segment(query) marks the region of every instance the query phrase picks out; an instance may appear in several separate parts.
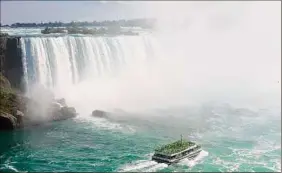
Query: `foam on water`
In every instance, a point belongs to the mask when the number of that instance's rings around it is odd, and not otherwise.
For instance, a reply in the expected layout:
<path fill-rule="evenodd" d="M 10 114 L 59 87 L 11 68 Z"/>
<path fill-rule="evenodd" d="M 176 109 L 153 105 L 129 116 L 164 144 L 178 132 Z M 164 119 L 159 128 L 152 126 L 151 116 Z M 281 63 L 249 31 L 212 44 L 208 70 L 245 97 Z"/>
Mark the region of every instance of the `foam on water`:
<path fill-rule="evenodd" d="M 94 125 L 93 127 L 95 127 L 102 130 L 106 130 L 121 131 L 125 133 L 129 133 L 131 134 L 136 132 L 136 131 L 133 126 L 120 124 L 119 123 L 111 122 L 108 120 L 102 118 L 98 118 L 89 116 L 80 116 L 75 119 L 78 121 L 80 121 L 90 123 Z"/>
<path fill-rule="evenodd" d="M 194 166 L 202 161 L 204 161 L 202 160 L 210 154 L 206 151 L 202 150 L 199 154 L 198 156 L 191 160 L 187 158 L 184 159 L 179 162 L 178 164 L 182 165 L 186 165 L 190 167 L 194 167 Z"/>
<path fill-rule="evenodd" d="M 20 172 L 20 171 L 11 165 L 6 164 L 4 165 L 4 169 L 7 169 L 14 172 Z M 3 169 L 3 168 L 0 168 L 0 170 Z"/>
<path fill-rule="evenodd" d="M 281 172 L 281 160 L 276 160 L 276 163 L 274 167 L 274 170 L 277 170 L 277 172 Z"/>
<path fill-rule="evenodd" d="M 149 154 L 144 155 L 149 159 L 155 154 L 153 153 L 149 153 Z"/>
<path fill-rule="evenodd" d="M 279 172 L 280 172 L 281 168 L 281 163 L 280 159 L 268 159 L 276 157 L 275 155 L 272 155 L 268 153 L 275 150 L 270 148 L 266 150 L 259 149 L 255 148 L 249 149 L 239 149 L 231 148 L 232 152 L 230 155 L 228 155 L 217 157 L 212 158 L 212 164 L 222 168 L 220 168 L 220 170 L 225 172 L 244 171 L 256 172 L 258 171 L 253 169 L 262 169 L 270 171 Z M 241 167 L 245 165 L 251 165 L 253 166 L 248 166 L 248 168 L 243 168 Z"/>
<path fill-rule="evenodd" d="M 121 167 L 119 170 L 122 172 L 130 171 L 149 172 L 155 172 L 159 170 L 161 170 L 168 167 L 168 165 L 164 163 L 157 163 L 156 161 L 148 160 L 140 160 L 133 162 Z M 198 156 L 191 160 L 186 158 L 176 164 L 184 166 L 183 165 L 187 166 L 192 167 L 201 162 L 204 158 L 208 156 L 209 153 L 206 151 L 202 150 Z M 153 154 L 154 153 L 150 153 L 145 156 L 149 158 L 147 159 L 151 159 L 151 157 Z"/>
<path fill-rule="evenodd" d="M 150 168 L 143 171 L 144 172 L 156 172 L 157 170 L 161 170 L 167 167 L 168 167 L 168 165 L 164 163 L 160 163 L 160 164 L 155 165 L 151 167 Z"/>
<path fill-rule="evenodd" d="M 120 170 L 120 172 L 135 171 L 140 171 L 142 169 L 146 169 L 146 168 L 154 166 L 159 165 L 157 162 L 148 160 L 141 160 L 134 162 L 121 167 Z"/>

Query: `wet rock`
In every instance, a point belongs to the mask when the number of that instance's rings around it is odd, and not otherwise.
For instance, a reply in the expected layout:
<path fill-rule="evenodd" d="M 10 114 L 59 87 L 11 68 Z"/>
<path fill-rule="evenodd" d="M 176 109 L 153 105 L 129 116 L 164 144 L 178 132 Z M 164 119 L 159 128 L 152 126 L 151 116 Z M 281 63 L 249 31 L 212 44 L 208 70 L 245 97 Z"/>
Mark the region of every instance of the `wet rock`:
<path fill-rule="evenodd" d="M 26 97 L 21 93 L 16 92 L 9 84 L 9 80 L 0 73 L 1 80 L 0 91 L 0 110 L 1 114 L 0 121 L 0 130 L 12 130 L 18 128 L 29 127 L 35 125 L 42 125 L 48 122 L 62 120 L 75 117 L 77 114 L 75 108 L 67 106 L 64 98 L 56 100 L 54 98 L 54 94 L 50 91 L 44 87 L 39 85 L 34 87 L 30 97 Z"/>
<path fill-rule="evenodd" d="M 0 73 L 0 87 L 3 88 L 7 88 L 11 89 L 11 85 L 9 81 Z"/>
<path fill-rule="evenodd" d="M 67 106 L 66 102 L 64 98 L 60 98 L 62 99 L 58 99 L 55 101 L 63 106 Z"/>
<path fill-rule="evenodd" d="M 52 111 L 58 111 L 63 107 L 60 103 L 56 102 L 55 102 L 51 103 L 49 110 L 50 108 L 51 110 Z"/>
<path fill-rule="evenodd" d="M 12 87 L 21 90 L 19 91 L 24 91 L 23 80 L 22 82 L 23 72 L 22 57 L 22 53 L 20 45 L 20 37 L 6 36 L 0 36 L 0 71 L 9 81 Z"/>
<path fill-rule="evenodd" d="M 66 107 L 62 107 L 58 110 L 59 109 L 53 110 L 53 114 L 51 116 L 53 117 L 50 119 L 54 121 L 63 120 L 76 117 L 77 114 L 75 109 L 76 108 L 70 107 L 64 106 Z"/>
<path fill-rule="evenodd" d="M 12 115 L 4 112 L 0 112 L 0 130 L 11 130 L 16 128 L 17 126 L 17 121 L 16 117 L 15 117 Z"/>
<path fill-rule="evenodd" d="M 74 107 L 62 107 L 60 111 L 64 117 L 69 118 L 75 117 L 77 115 L 76 110 Z"/>
<path fill-rule="evenodd" d="M 17 110 L 15 116 L 17 120 L 17 126 L 18 128 L 22 128 L 24 125 L 23 119 L 24 117 L 24 113 L 20 112 L 22 111 Z"/>
<path fill-rule="evenodd" d="M 107 112 L 99 110 L 95 110 L 92 112 L 92 116 L 102 118 L 108 118 L 107 113 Z"/>

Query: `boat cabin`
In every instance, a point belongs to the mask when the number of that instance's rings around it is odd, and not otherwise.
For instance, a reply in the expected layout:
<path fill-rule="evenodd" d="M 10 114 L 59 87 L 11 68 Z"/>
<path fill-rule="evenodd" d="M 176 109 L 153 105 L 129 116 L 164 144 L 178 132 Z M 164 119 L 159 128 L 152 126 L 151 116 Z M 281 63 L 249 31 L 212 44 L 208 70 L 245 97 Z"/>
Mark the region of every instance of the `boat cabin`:
<path fill-rule="evenodd" d="M 196 157 L 199 153 L 201 150 L 201 146 L 197 145 L 193 142 L 189 141 L 183 141 L 182 139 L 180 140 L 167 145 L 161 147 L 155 150 L 155 152 L 152 158 L 152 160 L 154 160 L 158 162 L 164 162 L 169 164 L 180 160 L 185 158 L 189 158 Z"/>

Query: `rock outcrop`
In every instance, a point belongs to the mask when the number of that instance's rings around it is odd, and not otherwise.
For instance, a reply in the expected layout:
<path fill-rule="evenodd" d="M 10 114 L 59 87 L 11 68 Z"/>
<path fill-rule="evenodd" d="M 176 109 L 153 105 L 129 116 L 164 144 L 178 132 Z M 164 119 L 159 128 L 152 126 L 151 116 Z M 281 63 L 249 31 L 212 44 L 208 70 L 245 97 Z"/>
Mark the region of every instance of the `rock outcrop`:
<path fill-rule="evenodd" d="M 13 91 L 9 82 L 0 72 L 0 81 L 1 79 L 0 88 L 0 111 L 1 115 L 0 122 L 0 128 L 1 130 L 8 129 L 6 130 L 18 128 L 23 126 L 23 122 L 22 124 L 24 114 L 21 112 L 25 111 L 25 103 L 23 103 L 29 99 L 25 98 L 25 100 L 21 95 L 17 95 L 17 93 Z"/>
<path fill-rule="evenodd" d="M 6 56 L 5 58 L 6 48 L 8 36 L 1 33 L 0 34 L 0 70 L 1 70 L 0 72 L 3 73 L 4 73 L 4 67 Z"/>
<path fill-rule="evenodd" d="M 17 128 L 17 121 L 16 117 L 15 117 L 12 115 L 8 113 L 4 112 L 1 111 L 0 114 L 0 130 L 11 130 Z"/>
<path fill-rule="evenodd" d="M 53 121 L 63 120 L 75 117 L 77 114 L 75 108 L 67 106 L 65 99 L 54 99 L 52 93 L 45 89 L 41 90 L 41 95 L 38 95 L 39 91 L 36 94 L 36 96 L 43 96 L 47 101 L 43 102 L 34 98 L 29 98 L 19 93 L 17 93 L 11 88 L 8 80 L 0 73 L 1 84 L 0 87 L 0 130 L 10 130 L 27 127 L 33 125 L 38 125 Z M 45 98 L 48 97 L 48 99 Z"/>
<path fill-rule="evenodd" d="M 67 106 L 66 103 L 65 99 L 63 98 L 59 99 L 56 99 L 57 104 L 58 103 L 62 106 Z"/>
<path fill-rule="evenodd" d="M 63 106 L 65 107 L 61 107 L 59 111 L 54 112 L 54 114 L 52 116 L 52 121 L 64 120 L 67 119 L 75 117 L 77 114 L 75 108 L 71 107 Z"/>
<path fill-rule="evenodd" d="M 0 67 L 1 71 L 0 72 L 9 80 L 12 87 L 22 91 L 24 91 L 23 76 L 22 54 L 22 52 L 20 44 L 20 37 L 14 37 L 1 34 L 0 35 Z"/>
<path fill-rule="evenodd" d="M 63 120 L 77 116 L 76 110 L 72 107 L 68 107 L 64 98 L 55 100 L 53 93 L 41 86 L 31 89 L 34 91 L 30 98 L 23 95 L 25 89 L 22 80 L 23 76 L 22 57 L 19 37 L 13 37 L 6 35 L 0 33 L 0 130 L 10 130 L 24 127 L 35 124 L 43 124 L 47 122 L 54 121 Z"/>
<path fill-rule="evenodd" d="M 99 110 L 95 110 L 92 112 L 92 116 L 95 117 L 104 118 L 108 118 L 108 114 L 107 116 L 108 113 L 104 111 Z"/>

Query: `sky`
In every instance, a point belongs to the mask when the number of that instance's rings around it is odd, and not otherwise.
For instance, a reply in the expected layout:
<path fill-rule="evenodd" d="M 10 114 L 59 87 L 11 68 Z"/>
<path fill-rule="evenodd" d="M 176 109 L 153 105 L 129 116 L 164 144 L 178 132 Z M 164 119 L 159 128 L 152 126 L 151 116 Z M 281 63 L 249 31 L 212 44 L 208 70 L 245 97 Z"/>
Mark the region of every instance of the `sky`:
<path fill-rule="evenodd" d="M 147 17 L 146 13 L 142 13 L 142 8 L 138 2 L 126 2 L 112 1 L 110 2 L 104 1 L 43 1 L 1 1 L 1 24 L 9 24 L 19 22 L 39 22 L 60 21 L 64 22 L 75 21 L 112 20 L 122 19 L 139 18 Z"/>
<path fill-rule="evenodd" d="M 134 2 L 126 1 L 35 1 L 37 0 L 29 1 L 1 1 L 1 24 L 10 24 L 18 22 L 41 22 L 60 21 L 64 22 L 77 21 L 93 21 L 126 19 L 139 18 L 154 17 L 161 19 L 170 20 L 174 22 L 186 15 L 186 19 L 196 17 L 198 21 L 206 18 L 214 17 L 217 21 L 218 16 L 223 14 L 228 17 L 224 19 L 222 18 L 219 20 L 233 20 L 236 18 L 244 17 L 244 15 L 250 11 L 250 6 L 256 4 L 261 4 L 257 6 L 262 6 L 263 10 L 268 13 L 274 15 L 281 13 L 281 2 L 278 1 L 274 2 L 252 2 L 228 1 L 222 2 L 210 1 L 206 2 L 202 1 L 196 2 L 191 1 L 173 2 L 165 1 L 161 2 L 155 1 L 132 1 Z M 258 15 L 263 12 L 255 11 Z"/>

